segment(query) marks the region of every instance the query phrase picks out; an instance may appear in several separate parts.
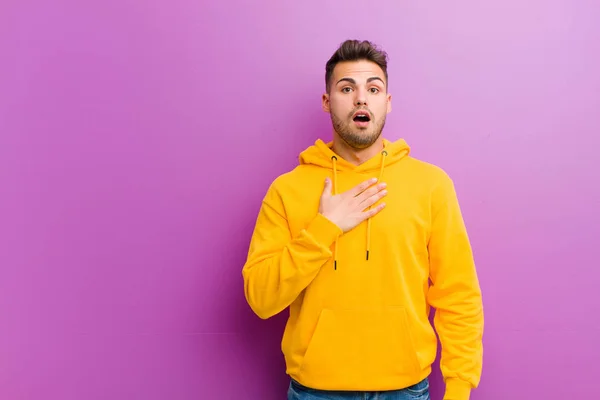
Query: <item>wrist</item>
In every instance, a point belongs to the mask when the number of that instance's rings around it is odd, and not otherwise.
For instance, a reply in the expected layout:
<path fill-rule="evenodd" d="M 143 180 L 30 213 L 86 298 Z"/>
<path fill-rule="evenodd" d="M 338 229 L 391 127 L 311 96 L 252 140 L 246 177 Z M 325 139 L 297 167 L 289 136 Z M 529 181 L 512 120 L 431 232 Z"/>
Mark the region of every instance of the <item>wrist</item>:
<path fill-rule="evenodd" d="M 343 231 L 343 229 L 338 221 L 333 217 L 327 214 L 323 213 L 319 213 L 320 215 L 332 224 L 336 226 L 340 231 Z"/>
<path fill-rule="evenodd" d="M 324 246 L 329 246 L 343 233 L 341 229 L 334 223 L 326 217 L 321 213 L 318 213 L 308 226 L 307 230 L 312 237 L 319 243 Z"/>

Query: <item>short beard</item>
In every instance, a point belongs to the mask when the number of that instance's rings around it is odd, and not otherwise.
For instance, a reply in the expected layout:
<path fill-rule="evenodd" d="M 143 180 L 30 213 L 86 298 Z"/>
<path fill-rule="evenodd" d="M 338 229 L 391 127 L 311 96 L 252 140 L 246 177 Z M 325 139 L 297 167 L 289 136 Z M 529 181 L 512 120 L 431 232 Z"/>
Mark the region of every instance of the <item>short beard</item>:
<path fill-rule="evenodd" d="M 348 116 L 350 122 L 346 123 L 332 113 L 330 114 L 334 130 L 347 145 L 357 150 L 361 150 L 369 147 L 377 141 L 381 134 L 385 125 L 386 119 L 385 115 L 378 120 L 373 120 L 373 126 L 371 130 L 355 128 L 351 126 L 352 122 L 352 115 L 354 115 L 354 111 Z"/>

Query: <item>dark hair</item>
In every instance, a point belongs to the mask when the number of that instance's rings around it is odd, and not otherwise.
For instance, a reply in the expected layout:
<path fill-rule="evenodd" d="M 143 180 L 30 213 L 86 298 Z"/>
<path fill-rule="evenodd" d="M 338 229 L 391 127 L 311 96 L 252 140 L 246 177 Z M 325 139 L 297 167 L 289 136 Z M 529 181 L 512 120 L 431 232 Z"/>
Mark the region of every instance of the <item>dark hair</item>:
<path fill-rule="evenodd" d="M 388 57 L 386 52 L 379 48 L 370 41 L 346 40 L 339 47 L 326 64 L 326 72 L 325 79 L 326 87 L 329 91 L 330 80 L 336 65 L 340 62 L 366 60 L 376 63 L 383 71 L 385 75 L 386 87 L 388 79 L 387 67 Z"/>

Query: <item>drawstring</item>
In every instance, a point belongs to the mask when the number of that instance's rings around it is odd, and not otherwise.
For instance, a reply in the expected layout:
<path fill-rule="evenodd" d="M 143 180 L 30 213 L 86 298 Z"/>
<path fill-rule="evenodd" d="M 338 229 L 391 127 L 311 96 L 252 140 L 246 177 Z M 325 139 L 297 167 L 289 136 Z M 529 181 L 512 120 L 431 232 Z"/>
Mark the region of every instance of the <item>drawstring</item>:
<path fill-rule="evenodd" d="M 335 156 L 331 156 L 333 169 L 333 195 L 337 194 L 337 157 Z M 368 218 L 367 223 L 366 253 L 366 260 L 369 260 L 371 223 L 371 218 Z M 384 150 L 380 153 L 382 154 L 380 170 L 378 180 L 378 184 L 382 180 L 385 162 L 385 157 L 389 154 Z M 338 239 L 337 237 L 334 243 L 334 270 L 337 270 Z M 369 209 L 372 207 L 370 205 Z"/>
<path fill-rule="evenodd" d="M 337 193 L 337 167 L 336 169 L 337 161 L 337 157 L 332 155 L 331 160 L 332 158 L 333 170 L 333 194 L 336 195 Z M 337 260 L 338 242 L 338 238 L 336 238 L 334 245 L 334 270 L 338 269 L 337 268 Z"/>

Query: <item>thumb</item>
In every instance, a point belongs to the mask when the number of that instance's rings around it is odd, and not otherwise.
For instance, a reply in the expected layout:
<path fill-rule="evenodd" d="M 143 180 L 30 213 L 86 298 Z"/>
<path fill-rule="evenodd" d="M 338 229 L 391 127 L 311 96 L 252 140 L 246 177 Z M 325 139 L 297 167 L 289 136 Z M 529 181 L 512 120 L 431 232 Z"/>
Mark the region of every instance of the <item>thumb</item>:
<path fill-rule="evenodd" d="M 331 196 L 331 189 L 332 191 L 331 184 L 331 180 L 328 178 L 326 178 L 325 181 L 323 193 L 323 197 L 327 196 Z"/>

